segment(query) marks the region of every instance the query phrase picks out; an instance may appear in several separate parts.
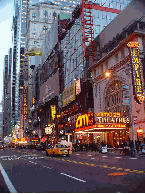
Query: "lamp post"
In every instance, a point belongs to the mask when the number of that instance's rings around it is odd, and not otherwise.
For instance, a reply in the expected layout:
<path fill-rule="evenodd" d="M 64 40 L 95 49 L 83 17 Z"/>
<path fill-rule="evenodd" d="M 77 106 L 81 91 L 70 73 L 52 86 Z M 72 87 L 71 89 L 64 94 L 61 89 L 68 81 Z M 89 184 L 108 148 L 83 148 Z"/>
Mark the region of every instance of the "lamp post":
<path fill-rule="evenodd" d="M 38 136 L 41 136 L 40 127 L 40 117 L 38 117 L 39 125 L 39 127 Z M 42 137 L 40 137 L 40 138 L 41 138 Z"/>
<path fill-rule="evenodd" d="M 134 126 L 133 111 L 133 105 L 132 101 L 133 97 L 131 87 L 131 78 L 132 80 L 131 73 L 131 64 L 129 63 L 127 63 L 127 71 L 125 71 L 126 75 L 128 75 L 129 81 L 129 86 L 130 90 L 129 91 L 130 95 L 129 93 L 130 99 L 130 103 L 131 109 L 130 110 L 131 114 L 132 128 L 133 139 L 134 149 L 134 156 L 138 154 L 137 153 L 135 141 L 135 135 Z"/>

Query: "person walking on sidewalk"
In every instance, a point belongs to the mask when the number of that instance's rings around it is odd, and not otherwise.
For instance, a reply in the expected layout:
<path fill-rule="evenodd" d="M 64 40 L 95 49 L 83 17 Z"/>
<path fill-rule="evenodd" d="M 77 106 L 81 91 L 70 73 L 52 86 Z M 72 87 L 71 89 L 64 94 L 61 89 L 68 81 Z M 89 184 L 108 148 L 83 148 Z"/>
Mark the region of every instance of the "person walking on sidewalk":
<path fill-rule="evenodd" d="M 120 147 L 121 148 L 120 153 L 124 152 L 123 151 L 124 146 L 123 142 L 121 142 Z"/>
<path fill-rule="evenodd" d="M 100 142 L 99 142 L 98 146 L 99 154 L 102 152 L 102 146 Z"/>

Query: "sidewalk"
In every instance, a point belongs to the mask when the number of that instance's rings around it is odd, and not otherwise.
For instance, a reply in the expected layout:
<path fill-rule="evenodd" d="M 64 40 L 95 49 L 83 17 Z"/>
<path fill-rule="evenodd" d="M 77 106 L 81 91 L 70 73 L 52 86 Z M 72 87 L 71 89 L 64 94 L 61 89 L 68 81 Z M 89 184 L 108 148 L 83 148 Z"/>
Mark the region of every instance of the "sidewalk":
<path fill-rule="evenodd" d="M 132 157 L 130 156 L 132 155 L 126 155 L 122 152 L 121 154 L 120 151 L 121 150 L 110 150 L 106 153 L 100 153 L 96 151 L 97 152 L 93 151 L 89 150 L 90 151 L 85 152 L 87 151 L 84 151 L 80 152 L 82 151 L 73 152 L 73 154 L 81 154 L 96 155 L 107 155 L 112 157 L 115 156 Z"/>
<path fill-rule="evenodd" d="M 97 155 L 109 155 L 107 154 L 116 156 L 120 155 L 120 151 L 116 150 L 113 150 L 106 153 L 99 153 L 98 151 L 94 152 L 96 151 L 92 151 L 88 150 L 90 151 L 85 152 L 87 151 L 81 151 L 73 152 L 73 154 L 84 154 Z"/>

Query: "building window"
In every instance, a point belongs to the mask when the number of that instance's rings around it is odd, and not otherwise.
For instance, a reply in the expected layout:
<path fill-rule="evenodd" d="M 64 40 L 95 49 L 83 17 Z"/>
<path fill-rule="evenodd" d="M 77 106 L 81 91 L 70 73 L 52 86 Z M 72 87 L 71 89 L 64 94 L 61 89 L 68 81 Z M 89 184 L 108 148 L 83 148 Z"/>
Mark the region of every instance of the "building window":
<path fill-rule="evenodd" d="M 121 50 L 121 57 L 122 59 L 125 58 L 125 49 Z"/>
<path fill-rule="evenodd" d="M 100 67 L 100 74 L 104 73 L 103 72 L 103 63 Z"/>
<path fill-rule="evenodd" d="M 47 10 L 43 10 L 43 15 L 46 17 L 48 17 L 48 11 Z"/>
<path fill-rule="evenodd" d="M 119 57 L 118 54 L 119 53 L 115 54 L 115 62 L 118 62 L 119 61 Z"/>
<path fill-rule="evenodd" d="M 32 20 L 36 20 L 36 16 L 37 16 L 36 12 L 33 12 L 32 15 Z"/>
<path fill-rule="evenodd" d="M 106 93 L 105 104 L 105 108 L 107 112 L 114 112 L 119 111 L 121 116 L 124 116 L 124 111 L 123 113 L 124 106 L 122 103 L 123 103 L 123 96 L 122 89 L 123 83 L 120 81 L 116 81 L 118 80 L 114 81 L 109 85 Z M 122 106 L 123 108 L 121 108 Z"/>

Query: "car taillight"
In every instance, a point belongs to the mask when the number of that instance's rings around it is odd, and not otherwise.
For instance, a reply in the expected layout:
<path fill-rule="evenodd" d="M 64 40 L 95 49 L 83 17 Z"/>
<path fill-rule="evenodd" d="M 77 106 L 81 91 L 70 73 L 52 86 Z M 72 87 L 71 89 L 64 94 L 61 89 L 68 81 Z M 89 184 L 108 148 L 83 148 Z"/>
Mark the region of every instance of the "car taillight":
<path fill-rule="evenodd" d="M 60 149 L 57 149 L 57 151 L 60 151 Z"/>
<path fill-rule="evenodd" d="M 70 151 L 72 150 L 70 149 L 69 149 Z"/>

